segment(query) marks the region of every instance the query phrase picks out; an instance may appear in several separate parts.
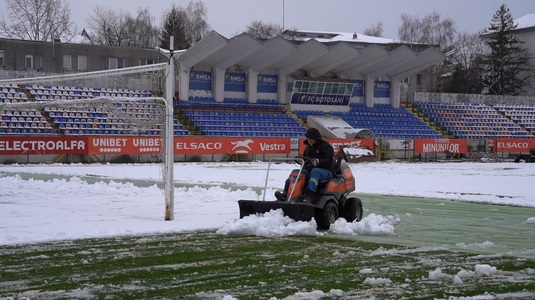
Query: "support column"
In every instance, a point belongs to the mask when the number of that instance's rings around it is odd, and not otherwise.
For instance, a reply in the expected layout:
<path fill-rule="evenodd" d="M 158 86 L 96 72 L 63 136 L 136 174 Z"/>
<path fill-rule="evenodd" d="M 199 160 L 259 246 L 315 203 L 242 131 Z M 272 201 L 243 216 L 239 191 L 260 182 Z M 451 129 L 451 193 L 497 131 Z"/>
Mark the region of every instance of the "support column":
<path fill-rule="evenodd" d="M 246 82 L 246 96 L 249 102 L 254 103 L 258 102 L 257 101 L 257 94 L 258 76 L 258 72 L 251 69 L 247 69 Z"/>
<path fill-rule="evenodd" d="M 216 102 L 223 102 L 224 100 L 224 93 L 225 73 L 226 69 L 214 68 L 213 71 L 212 81 L 213 83 L 213 96 Z"/>
<path fill-rule="evenodd" d="M 281 73 L 282 72 L 278 72 L 277 77 L 278 75 L 277 82 L 277 99 L 278 97 L 280 103 L 286 104 L 287 102 L 287 90 L 286 92 L 287 79 L 286 75 Z"/>
<path fill-rule="evenodd" d="M 367 75 L 365 77 L 364 101 L 367 107 L 373 107 L 374 91 L 374 78 L 371 77 Z"/>
<path fill-rule="evenodd" d="M 189 86 L 190 72 L 190 68 L 179 65 L 178 72 L 179 95 L 179 100 L 183 100 L 185 101 L 189 100 Z"/>
<path fill-rule="evenodd" d="M 400 106 L 400 89 L 401 83 L 399 79 L 395 78 L 391 78 L 390 85 L 390 103 L 393 108 L 399 108 Z"/>

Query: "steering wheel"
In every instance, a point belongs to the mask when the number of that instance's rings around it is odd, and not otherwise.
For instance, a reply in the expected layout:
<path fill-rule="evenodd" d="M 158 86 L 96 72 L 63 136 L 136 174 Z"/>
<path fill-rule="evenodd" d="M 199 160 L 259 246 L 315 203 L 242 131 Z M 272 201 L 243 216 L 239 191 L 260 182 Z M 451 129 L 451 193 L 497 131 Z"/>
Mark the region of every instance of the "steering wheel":
<path fill-rule="evenodd" d="M 295 156 L 295 162 L 299 164 L 301 164 L 301 161 L 297 160 L 299 159 L 303 159 L 304 161 L 304 166 L 309 166 L 313 165 L 311 163 L 312 159 L 308 157 L 304 156 Z"/>

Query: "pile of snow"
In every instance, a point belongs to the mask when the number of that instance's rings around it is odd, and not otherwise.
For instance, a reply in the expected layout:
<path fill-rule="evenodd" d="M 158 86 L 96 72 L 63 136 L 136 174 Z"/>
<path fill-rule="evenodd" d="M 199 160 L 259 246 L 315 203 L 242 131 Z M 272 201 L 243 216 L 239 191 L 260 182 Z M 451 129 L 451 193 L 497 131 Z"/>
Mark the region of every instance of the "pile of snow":
<path fill-rule="evenodd" d="M 317 224 L 313 218 L 310 222 L 296 221 L 284 215 L 282 209 L 277 209 L 263 214 L 251 215 L 226 224 L 216 231 L 219 234 L 239 234 L 263 236 L 309 235 L 320 235 L 324 233 L 316 231 Z M 336 221 L 331 226 L 328 232 L 335 234 L 346 235 L 391 235 L 395 234 L 395 224 L 399 223 L 399 217 L 378 215 L 371 213 L 359 222 L 348 223 L 345 219 L 341 218 Z"/>
<path fill-rule="evenodd" d="M 388 285 L 392 284 L 392 280 L 391 280 L 387 278 L 381 278 L 367 277 L 363 282 L 364 284 L 373 285 Z"/>
<path fill-rule="evenodd" d="M 469 271 L 462 269 L 457 274 L 453 275 L 448 274 L 443 272 L 439 267 L 433 271 L 428 271 L 428 279 L 433 281 L 448 280 L 453 280 L 453 283 L 457 285 L 464 284 L 463 279 L 466 278 L 481 276 L 492 276 L 499 272 L 496 267 L 491 266 L 487 264 L 475 264 L 475 271 Z"/>
<path fill-rule="evenodd" d="M 364 147 L 347 147 L 343 150 L 346 155 L 355 156 L 353 157 L 368 156 L 375 156 L 372 150 L 369 149 Z"/>

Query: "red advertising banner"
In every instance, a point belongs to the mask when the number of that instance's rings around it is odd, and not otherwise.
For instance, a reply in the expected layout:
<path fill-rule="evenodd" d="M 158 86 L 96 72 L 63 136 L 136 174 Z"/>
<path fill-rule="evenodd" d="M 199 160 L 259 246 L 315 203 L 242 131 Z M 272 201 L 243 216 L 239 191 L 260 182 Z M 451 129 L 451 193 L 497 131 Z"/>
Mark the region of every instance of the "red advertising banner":
<path fill-rule="evenodd" d="M 0 155 L 54 154 L 80 154 L 115 155 L 160 154 L 163 150 L 164 146 L 160 136 L 77 136 L 73 137 L 57 136 L 24 137 L 10 136 L 0 136 Z M 268 138 L 193 137 L 174 137 L 174 154 L 181 154 L 207 155 L 218 154 L 287 154 L 291 152 L 290 138 Z"/>
<path fill-rule="evenodd" d="M 160 136 L 90 136 L 88 142 L 88 153 L 93 154 L 101 155 L 112 154 L 158 154 L 162 152 L 163 148 L 163 144 Z"/>
<path fill-rule="evenodd" d="M 529 152 L 530 149 L 535 148 L 535 139 L 526 139 L 504 138 L 490 140 L 492 146 L 495 152 L 514 153 L 520 153 Z"/>
<path fill-rule="evenodd" d="M 365 147 L 366 147 L 373 151 L 375 146 L 375 142 L 374 139 L 324 139 L 327 141 L 331 144 L 334 149 L 335 155 L 337 155 L 341 146 Z M 300 139 L 299 140 L 299 151 L 298 149 L 299 154 L 302 154 L 305 148 L 304 142 L 306 138 L 302 138 Z"/>
<path fill-rule="evenodd" d="M 462 154 L 467 153 L 468 149 L 468 144 L 467 140 L 459 139 L 414 139 L 414 152 L 423 154 L 430 153 L 447 153 L 445 152 L 454 153 L 458 153 Z"/>
<path fill-rule="evenodd" d="M 88 137 L 54 136 L 42 136 L 34 137 L 12 136 L 0 136 L 0 155 L 24 155 L 39 154 L 43 155 L 54 154 L 83 154 L 88 152 Z"/>
<path fill-rule="evenodd" d="M 175 154 L 194 154 L 198 155 L 207 154 L 285 154 L 290 153 L 290 138 L 253 138 L 201 137 L 175 137 L 174 150 Z"/>

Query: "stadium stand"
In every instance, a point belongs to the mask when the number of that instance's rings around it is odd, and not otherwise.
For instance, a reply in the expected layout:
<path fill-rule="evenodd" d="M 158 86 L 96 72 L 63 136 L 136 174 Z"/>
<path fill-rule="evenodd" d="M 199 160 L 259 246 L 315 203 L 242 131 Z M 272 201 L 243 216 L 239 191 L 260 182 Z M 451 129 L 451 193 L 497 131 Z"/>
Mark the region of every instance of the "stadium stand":
<path fill-rule="evenodd" d="M 260 99 L 255 103 L 250 103 L 246 98 L 225 98 L 222 103 L 216 102 L 210 93 L 192 93 L 189 101 L 175 101 L 177 116 L 174 121 L 174 136 L 187 136 L 194 134 L 210 136 L 250 137 L 303 137 L 307 115 L 323 115 L 324 111 L 293 111 L 298 118 L 293 117 L 274 99 Z M 414 106 L 417 111 L 438 125 L 449 137 L 474 140 L 494 138 L 535 138 L 535 106 L 498 104 L 493 106 L 482 104 L 446 103 L 415 101 Z M 135 131 L 127 125 L 126 121 L 102 111 L 98 108 L 84 109 L 65 109 L 47 107 L 43 110 L 34 109 L 27 111 L 8 110 L 0 115 L 0 134 L 19 135 L 159 135 L 162 129 L 161 125 L 141 131 Z M 368 128 L 380 139 L 446 138 L 439 131 L 432 128 L 405 108 L 394 109 L 390 104 L 377 104 L 373 107 L 368 107 L 361 103 L 350 103 L 350 112 L 331 112 L 356 128 Z M 18 103 L 30 101 L 65 100 L 87 99 L 101 96 L 112 97 L 149 97 L 153 95 L 152 91 L 114 88 L 42 85 L 33 84 L 19 85 L 8 84 L 0 86 L 0 103 Z M 137 104 L 133 105 L 122 104 L 120 108 L 128 115 L 139 119 L 148 118 L 153 111 L 149 106 Z"/>
<path fill-rule="evenodd" d="M 179 108 L 183 115 L 198 131 L 201 134 L 209 136 L 224 136 L 239 137 L 243 136 L 274 137 L 302 137 L 306 129 L 295 119 L 285 113 L 283 107 L 270 99 L 259 100 L 258 103 L 250 103 L 245 99 L 236 98 L 234 99 L 228 98 L 222 103 L 217 103 L 210 99 L 206 99 L 199 101 L 186 101 L 179 102 Z"/>
<path fill-rule="evenodd" d="M 535 134 L 535 106 L 519 105 L 512 105 L 499 104 L 492 106 L 496 109 L 509 118 L 514 122 L 524 128 L 532 134 Z"/>
<path fill-rule="evenodd" d="M 26 111 L 8 110 L 1 115 L 0 134 L 15 134 L 30 135 L 34 134 L 53 135 L 159 135 L 163 125 L 159 125 L 154 128 L 149 128 L 143 131 L 135 131 L 128 126 L 127 122 L 104 112 L 99 108 L 81 109 L 68 109 L 49 107 L 45 107 L 43 111 L 35 110 Z M 27 85 L 18 86 L 10 85 L 0 86 L 0 102 L 7 103 L 17 103 L 31 101 L 64 100 L 90 99 L 101 96 L 112 97 L 124 97 L 139 98 L 152 96 L 152 91 L 121 89 L 59 86 Z M 140 119 L 146 119 L 155 111 L 148 105 L 134 104 L 122 104 L 120 108 L 128 115 Z M 192 134 L 175 118 L 174 123 L 174 136 L 186 136 Z"/>
<path fill-rule="evenodd" d="M 483 104 L 443 103 L 427 102 L 415 101 L 414 106 L 428 117 L 446 130 L 453 136 L 457 138 L 477 140 L 492 138 L 532 138 L 533 134 L 518 124 L 505 113 L 502 113 L 499 109 Z M 502 106 L 507 111 L 506 106 Z"/>
<path fill-rule="evenodd" d="M 355 128 L 362 128 L 369 129 L 375 134 L 377 138 L 389 139 L 437 138 L 435 139 L 441 139 L 445 138 L 441 134 L 430 127 L 404 108 L 395 109 L 389 104 L 377 104 L 373 107 L 368 107 L 361 103 L 350 103 L 350 112 L 332 112 L 332 114 L 341 118 Z M 322 115 L 323 111 L 297 111 L 297 116 L 305 121 L 308 115 Z"/>

